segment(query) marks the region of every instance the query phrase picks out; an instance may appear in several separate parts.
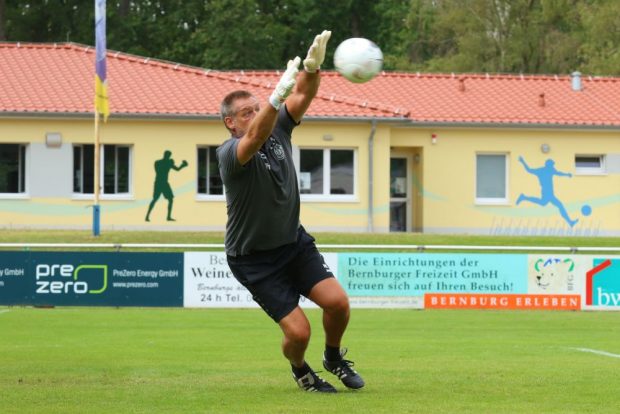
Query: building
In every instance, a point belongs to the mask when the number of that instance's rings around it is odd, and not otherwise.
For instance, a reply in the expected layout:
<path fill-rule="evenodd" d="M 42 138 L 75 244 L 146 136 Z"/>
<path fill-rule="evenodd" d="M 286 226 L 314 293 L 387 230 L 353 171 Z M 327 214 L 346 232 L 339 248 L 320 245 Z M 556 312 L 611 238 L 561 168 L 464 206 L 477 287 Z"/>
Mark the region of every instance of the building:
<path fill-rule="evenodd" d="M 367 84 L 352 84 L 334 72 L 324 71 L 320 92 L 293 137 L 302 199 L 302 222 L 313 231 L 383 232 L 404 231 L 439 233 L 620 236 L 620 78 L 600 78 L 574 74 L 570 76 L 536 76 L 464 74 L 383 73 Z M 219 104 L 223 96 L 234 89 L 249 89 L 264 102 L 280 76 L 278 72 L 213 71 L 110 51 L 107 56 L 111 117 L 101 128 L 101 229 L 224 230 L 226 216 L 223 191 L 214 156 L 215 149 L 228 135 L 219 117 Z M 7 228 L 91 228 L 92 218 L 94 163 L 94 48 L 71 43 L 55 44 L 0 43 L 0 226 Z M 174 194 L 170 222 L 167 218 L 168 203 L 161 183 L 168 183 Z M 168 151 L 177 169 L 185 159 L 188 166 L 177 171 L 159 162 Z M 153 204 L 149 222 L 144 219 L 158 187 L 161 195 Z"/>

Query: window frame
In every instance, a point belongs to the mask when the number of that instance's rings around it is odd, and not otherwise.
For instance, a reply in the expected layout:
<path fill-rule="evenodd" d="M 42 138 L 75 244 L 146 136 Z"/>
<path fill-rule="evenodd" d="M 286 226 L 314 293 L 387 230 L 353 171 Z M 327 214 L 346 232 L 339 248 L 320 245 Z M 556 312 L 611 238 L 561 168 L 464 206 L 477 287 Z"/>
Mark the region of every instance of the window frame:
<path fill-rule="evenodd" d="M 78 187 L 83 190 L 84 186 L 84 175 L 85 171 L 84 164 L 84 148 L 85 144 L 72 144 L 72 163 L 73 161 L 72 170 L 72 192 L 73 196 L 80 195 L 87 195 L 92 193 L 76 192 L 76 187 L 75 183 L 76 177 L 76 149 L 80 148 L 79 155 L 80 173 L 78 177 L 79 182 Z"/>
<path fill-rule="evenodd" d="M 30 198 L 29 192 L 28 167 L 30 159 L 29 143 L 19 142 L 2 142 L 0 145 L 18 145 L 18 191 L 23 179 L 23 187 L 22 191 L 14 192 L 0 192 L 0 199 L 25 199 Z"/>
<path fill-rule="evenodd" d="M 133 144 L 100 144 L 99 159 L 99 163 L 100 191 L 99 195 L 102 200 L 134 200 L 133 187 Z M 115 157 L 115 170 L 114 174 L 115 180 L 115 188 L 118 188 L 118 162 L 116 162 L 118 158 L 118 150 L 120 147 L 128 149 L 128 191 L 120 193 L 105 193 L 105 146 L 113 146 Z M 94 184 L 92 193 L 75 192 L 74 187 L 72 182 L 72 199 L 77 200 L 90 200 L 94 199 Z M 81 159 L 82 169 L 84 169 L 83 161 L 84 157 L 84 153 L 83 149 L 85 146 L 92 145 L 94 151 L 94 144 L 86 143 L 73 143 L 72 147 L 74 151 L 76 147 L 82 147 Z M 72 180 L 75 172 L 75 163 L 73 163 L 72 170 Z M 83 179 L 83 172 L 81 178 Z"/>
<path fill-rule="evenodd" d="M 199 192 L 199 188 L 200 164 L 200 149 L 207 149 L 207 154 L 209 149 L 213 148 L 214 150 L 218 148 L 219 145 L 198 145 L 196 149 L 196 188 L 195 188 L 197 201 L 225 201 L 225 186 L 222 179 L 222 194 L 211 194 Z M 207 156 L 206 176 L 207 184 L 207 190 L 208 192 L 209 176 L 209 166 L 210 158 L 211 157 Z M 221 175 L 220 178 L 221 181 Z"/>
<path fill-rule="evenodd" d="M 575 175 L 607 175 L 606 156 L 603 154 L 575 154 L 574 161 L 574 167 Z M 599 158 L 599 167 L 579 167 L 577 158 Z"/>
<path fill-rule="evenodd" d="M 100 184 L 101 186 L 101 190 L 100 195 L 109 197 L 120 198 L 125 198 L 132 195 L 132 146 L 125 144 L 103 144 L 100 153 L 101 158 L 100 162 L 101 174 L 102 179 Z M 105 146 L 114 146 L 114 184 L 115 192 L 111 193 L 106 193 L 105 190 Z M 118 161 L 120 148 L 127 148 L 127 166 L 128 170 L 127 179 L 127 192 L 118 192 L 119 170 L 119 163 Z"/>
<path fill-rule="evenodd" d="M 302 194 L 300 191 L 300 200 L 303 202 L 359 202 L 359 185 L 358 174 L 359 152 L 357 147 L 322 147 L 300 146 L 294 146 L 293 151 L 294 163 L 299 187 L 300 185 L 300 167 L 301 151 L 306 150 L 323 150 L 323 194 Z M 353 194 L 331 194 L 331 150 L 340 150 L 351 151 L 353 156 L 353 169 L 352 173 L 353 183 Z"/>
<path fill-rule="evenodd" d="M 483 206 L 486 205 L 509 205 L 509 195 L 510 193 L 509 188 L 510 154 L 507 152 L 483 152 L 482 151 L 474 153 L 474 204 Z M 500 198 L 501 197 L 478 197 L 478 156 L 503 156 L 505 163 L 504 168 L 505 172 L 504 183 L 504 197 Z"/>

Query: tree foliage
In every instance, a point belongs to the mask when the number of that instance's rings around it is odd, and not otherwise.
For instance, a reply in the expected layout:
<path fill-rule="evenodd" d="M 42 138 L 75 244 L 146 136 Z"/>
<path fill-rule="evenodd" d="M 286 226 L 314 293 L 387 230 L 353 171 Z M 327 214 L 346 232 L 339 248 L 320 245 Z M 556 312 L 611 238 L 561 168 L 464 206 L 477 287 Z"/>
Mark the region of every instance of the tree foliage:
<path fill-rule="evenodd" d="M 325 66 L 330 69 L 335 46 L 348 37 L 365 37 L 375 41 L 384 51 L 385 69 L 437 72 L 566 73 L 576 70 L 596 75 L 620 75 L 620 9 L 616 0 L 269 0 L 108 0 L 108 47 L 113 50 L 215 69 L 281 69 L 294 55 L 303 57 L 314 36 L 325 28 L 334 31 Z M 94 0 L 0 0 L 0 40 L 38 42 L 73 42 L 94 45 Z"/>

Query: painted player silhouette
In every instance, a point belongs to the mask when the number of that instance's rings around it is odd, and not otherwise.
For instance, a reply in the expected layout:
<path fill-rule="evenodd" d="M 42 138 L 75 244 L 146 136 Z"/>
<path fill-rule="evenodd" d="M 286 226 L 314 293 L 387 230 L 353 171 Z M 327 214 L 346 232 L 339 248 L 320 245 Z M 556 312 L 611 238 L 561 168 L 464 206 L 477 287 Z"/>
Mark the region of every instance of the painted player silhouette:
<path fill-rule="evenodd" d="M 153 198 L 149 206 L 145 221 L 150 221 L 150 214 L 155 204 L 162 194 L 168 201 L 167 220 L 170 221 L 176 221 L 171 217 L 172 211 L 174 194 L 168 180 L 169 173 L 171 169 L 178 171 L 188 166 L 187 160 L 183 160 L 179 166 L 175 166 L 175 162 L 171 157 L 171 151 L 166 150 L 162 159 L 156 161 L 154 165 L 156 176 L 154 185 Z"/>
<path fill-rule="evenodd" d="M 553 177 L 558 176 L 572 177 L 572 173 L 561 172 L 555 169 L 555 162 L 551 159 L 547 159 L 544 166 L 539 168 L 530 168 L 522 156 L 519 156 L 519 160 L 523 165 L 527 172 L 536 176 L 539 181 L 541 189 L 541 198 L 527 196 L 521 193 L 515 204 L 519 205 L 523 201 L 528 201 L 532 203 L 544 206 L 550 203 L 559 209 L 560 214 L 572 228 L 578 221 L 578 219 L 571 219 L 568 214 L 562 202 L 555 196 L 554 192 Z"/>

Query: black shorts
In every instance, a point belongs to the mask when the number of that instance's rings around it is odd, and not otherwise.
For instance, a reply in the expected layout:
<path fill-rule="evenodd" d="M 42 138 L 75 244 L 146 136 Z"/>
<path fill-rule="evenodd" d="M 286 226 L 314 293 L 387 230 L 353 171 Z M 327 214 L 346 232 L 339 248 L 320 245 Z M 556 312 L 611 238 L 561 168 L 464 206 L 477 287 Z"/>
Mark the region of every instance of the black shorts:
<path fill-rule="evenodd" d="M 300 226 L 297 236 L 297 241 L 271 250 L 261 251 L 241 256 L 227 256 L 228 265 L 236 279 L 249 290 L 253 298 L 274 321 L 278 322 L 298 306 L 300 295 L 307 297 L 312 288 L 320 281 L 334 276 L 315 246 L 315 239 L 311 236 Z"/>

